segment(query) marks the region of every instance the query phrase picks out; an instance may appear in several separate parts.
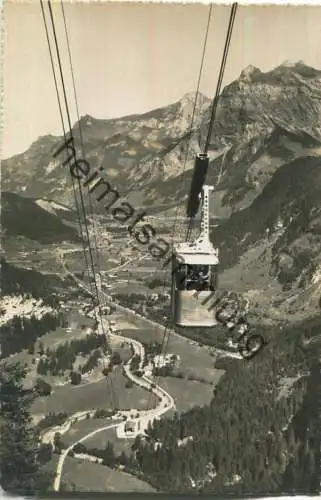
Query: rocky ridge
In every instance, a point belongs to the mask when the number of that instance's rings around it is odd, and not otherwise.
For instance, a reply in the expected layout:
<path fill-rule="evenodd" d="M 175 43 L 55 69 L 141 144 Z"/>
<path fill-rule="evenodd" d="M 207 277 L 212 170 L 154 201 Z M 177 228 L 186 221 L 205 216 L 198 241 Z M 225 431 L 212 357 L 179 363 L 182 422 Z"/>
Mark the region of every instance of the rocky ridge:
<path fill-rule="evenodd" d="M 291 310 L 305 315 L 315 312 L 317 299 L 320 295 L 320 176 L 319 171 L 321 147 L 321 71 L 311 68 L 301 62 L 293 63 L 287 62 L 266 73 L 252 66 L 244 69 L 238 79 L 225 87 L 219 100 L 217 117 L 212 136 L 210 151 L 211 162 L 207 182 L 215 185 L 214 213 L 223 220 L 212 236 L 219 245 L 223 272 L 222 280 L 247 291 L 260 310 L 270 310 L 272 304 L 276 315 L 287 317 Z M 98 120 L 86 115 L 74 127 L 78 155 L 82 154 L 79 139 L 79 123 L 84 139 L 85 156 L 93 170 L 102 164 L 110 182 L 137 207 L 145 206 L 147 211 L 169 217 L 174 215 L 178 204 L 179 214 L 183 214 L 195 155 L 200 151 L 207 132 L 211 100 L 199 94 L 193 131 L 189 136 L 195 93 L 188 93 L 177 103 L 140 115 L 134 115 L 112 120 Z M 4 180 L 5 189 L 27 197 L 42 198 L 73 206 L 73 191 L 64 167 L 52 158 L 52 152 L 61 145 L 62 138 L 47 136 L 37 139 L 25 153 L 6 160 Z M 184 173 L 183 167 L 190 139 L 190 148 Z"/>

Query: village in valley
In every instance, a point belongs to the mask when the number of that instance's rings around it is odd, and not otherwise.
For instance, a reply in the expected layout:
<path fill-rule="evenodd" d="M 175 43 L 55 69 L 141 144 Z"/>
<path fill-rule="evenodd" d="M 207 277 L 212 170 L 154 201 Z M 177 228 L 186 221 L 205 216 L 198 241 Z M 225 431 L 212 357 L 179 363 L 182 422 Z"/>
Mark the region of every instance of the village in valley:
<path fill-rule="evenodd" d="M 190 4 L 102 2 L 12 2 L 4 0 L 5 107 L 1 203 L 0 398 L 0 481 L 2 490 L 13 495 L 44 497 L 48 494 L 176 493 L 252 498 L 320 493 L 320 422 L 321 172 L 321 117 L 320 7 Z"/>

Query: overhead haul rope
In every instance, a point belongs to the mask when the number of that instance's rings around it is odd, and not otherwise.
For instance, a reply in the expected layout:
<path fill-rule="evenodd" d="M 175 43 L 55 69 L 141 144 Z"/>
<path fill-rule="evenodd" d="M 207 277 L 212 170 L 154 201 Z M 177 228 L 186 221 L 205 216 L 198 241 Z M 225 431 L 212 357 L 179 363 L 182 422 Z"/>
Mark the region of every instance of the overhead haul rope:
<path fill-rule="evenodd" d="M 71 123 L 67 98 L 63 74 L 59 49 L 55 27 L 55 23 L 51 6 L 50 0 L 48 0 L 49 13 L 51 21 L 55 44 L 63 92 L 69 128 L 70 137 L 73 139 Z M 94 281 L 94 285 L 96 293 L 102 332 L 106 336 L 102 319 L 102 313 L 94 266 L 93 259 L 93 255 L 91 247 L 84 203 L 80 181 L 78 178 L 78 183 L 80 195 L 82 210 L 84 217 L 84 221 L 86 232 L 91 263 L 91 268 L 93 272 Z M 59 107 L 61 114 L 64 137 L 65 141 L 67 137 L 66 130 L 63 118 L 62 110 L 57 82 L 51 48 L 46 18 L 44 13 L 43 0 L 40 0 L 42 12 L 50 56 L 52 69 L 53 71 L 57 95 Z M 79 207 L 76 195 L 75 197 L 77 212 L 80 221 L 81 219 Z M 85 258 L 86 260 L 86 247 L 83 234 L 81 230 L 81 236 L 83 243 Z M 114 407 L 116 407 L 115 396 L 114 392 L 112 390 L 112 394 L 114 401 Z M 72 179 L 73 183 L 74 193 L 76 194 L 74 183 L 74 179 Z"/>
<path fill-rule="evenodd" d="M 68 51 L 69 60 L 72 79 L 74 96 L 79 132 L 81 146 L 82 152 L 82 158 L 85 158 L 84 135 L 83 137 L 82 129 L 80 123 L 80 117 L 78 101 L 75 82 L 74 71 L 73 66 L 69 39 L 66 19 L 64 7 L 63 0 L 61 0 L 61 8 L 63 17 L 64 27 Z M 92 220 L 94 241 L 94 246 L 96 257 L 97 268 L 100 280 L 100 284 L 102 284 L 102 279 L 100 266 L 99 259 L 99 248 L 97 242 L 96 225 L 94 209 L 92 202 L 91 195 L 88 188 L 88 197 L 87 197 L 92 216 Z M 111 391 L 113 400 L 113 404 L 114 408 L 118 407 L 118 399 L 113 387 L 112 381 L 107 377 L 107 380 L 110 386 Z M 99 298 L 99 291 L 98 294 L 98 303 L 102 328 L 102 333 L 105 334 L 103 327 L 102 312 L 100 303 Z M 95 269 L 93 269 L 94 276 L 94 280 L 97 290 Z M 90 249 L 90 239 L 88 235 L 88 244 Z M 81 190 L 81 184 L 80 186 L 80 192 Z M 93 261 L 92 263 L 94 268 Z"/>
<path fill-rule="evenodd" d="M 82 131 L 80 123 L 80 116 L 77 96 L 72 59 L 69 39 L 66 19 L 64 7 L 63 0 L 61 0 L 61 8 L 63 17 L 64 27 L 67 45 L 72 78 L 73 89 L 78 125 L 81 146 L 82 152 L 82 158 L 85 158 L 84 137 Z M 100 281 L 101 283 L 101 272 L 99 258 L 99 253 L 97 241 L 97 230 L 95 216 L 94 208 L 92 200 L 91 194 L 88 189 L 88 198 L 89 208 L 91 212 L 92 216 L 92 220 L 94 241 L 94 247 L 96 255 L 96 260 Z"/>
<path fill-rule="evenodd" d="M 225 68 L 230 45 L 231 38 L 238 4 L 234 3 L 232 6 L 227 33 L 219 75 L 215 95 L 213 99 L 209 125 L 208 131 L 204 148 L 203 154 L 207 155 L 210 143 L 213 128 L 216 115 L 219 98 L 221 91 L 221 87 L 224 76 Z M 186 236 L 186 242 L 190 237 L 192 226 L 192 222 L 193 218 L 190 217 L 189 225 Z"/>
<path fill-rule="evenodd" d="M 100 301 L 99 293 L 97 285 L 94 264 L 93 259 L 93 255 L 91 247 L 89 234 L 83 197 L 80 181 L 78 178 L 78 184 L 80 195 L 82 210 L 84 216 L 84 220 L 89 251 L 91 264 L 91 268 L 93 273 L 94 282 L 94 286 L 96 294 L 99 313 L 98 314 L 100 320 L 102 332 L 106 336 L 102 317 L 102 313 Z M 49 10 L 52 26 L 56 49 L 58 62 L 59 66 L 62 85 L 69 128 L 71 138 L 73 139 L 71 123 L 68 104 L 65 87 L 64 79 L 62 70 L 60 54 L 59 49 L 55 27 L 55 24 L 52 10 L 50 0 L 48 0 L 48 4 Z M 114 401 L 114 407 L 116 406 L 115 399 L 115 395 L 112 390 L 112 394 Z M 94 308 L 94 313 L 97 319 L 96 307 Z M 83 233 L 82 238 L 83 240 Z M 74 178 L 73 181 L 74 184 Z"/>
<path fill-rule="evenodd" d="M 204 149 L 204 154 L 207 154 L 210 142 L 211 135 L 217 110 L 218 100 L 220 94 L 222 82 L 224 75 L 225 67 L 230 45 L 233 28 L 237 7 L 237 3 L 234 3 L 232 6 L 226 39 L 223 54 L 219 75 L 215 96 L 213 101 L 208 132 Z M 163 340 L 162 347 L 165 343 L 165 354 L 167 349 L 169 341 L 170 334 L 168 334 L 166 340 L 166 333 L 168 329 L 168 326 L 171 320 L 166 324 Z M 186 236 L 186 241 L 189 239 L 192 227 L 192 218 L 191 216 L 189 223 Z M 172 245 L 173 243 L 173 237 L 176 223 L 177 215 L 174 224 L 174 228 L 172 238 Z M 206 43 L 204 43 L 204 52 L 205 54 Z M 172 311 L 170 311 L 170 315 L 172 315 Z M 211 11 L 208 17 L 210 18 Z"/>
<path fill-rule="evenodd" d="M 193 110 L 189 130 L 187 134 L 188 138 L 182 172 L 182 178 L 181 182 L 184 187 L 185 184 L 183 176 L 186 169 L 187 162 L 189 153 L 194 122 L 200 85 L 205 57 L 209 30 L 211 19 L 213 5 L 211 3 L 210 5 L 208 17 L 203 46 L 201 62 L 197 84 Z M 170 336 L 170 330 L 172 326 L 172 312 L 170 309 L 170 317 L 165 327 L 161 345 L 161 354 L 165 357 L 167 352 Z M 177 204 L 171 238 L 171 245 L 173 248 L 175 231 L 178 217 L 179 206 Z M 149 410 L 151 403 L 152 393 L 151 391 L 148 400 L 147 410 Z M 158 383 L 160 378 L 155 372 L 152 380 L 154 385 L 156 378 Z M 164 293 L 166 286 L 166 276 L 164 279 L 162 293 Z M 156 368 L 157 371 L 159 368 L 160 358 Z"/>
<path fill-rule="evenodd" d="M 197 103 L 199 92 L 205 57 L 208 37 L 209 29 L 211 20 L 212 10 L 212 3 L 210 6 L 205 34 L 202 52 L 201 64 L 200 67 L 196 89 L 194 102 L 190 126 L 188 132 L 182 137 L 183 141 L 186 137 L 188 139 L 187 144 L 185 151 L 185 156 L 182 170 L 181 187 L 185 188 L 186 182 L 183 178 L 186 168 L 190 147 L 193 130 L 194 122 L 196 113 Z M 178 216 L 179 206 L 176 206 L 175 217 L 172 232 L 171 241 L 173 247 L 173 240 L 175 232 L 176 224 Z M 166 279 L 163 286 L 163 294 L 166 287 Z M 155 270 L 154 275 L 158 272 Z"/>
<path fill-rule="evenodd" d="M 227 35 L 221 66 L 219 76 L 219 78 L 214 99 L 213 100 L 211 115 L 207 137 L 204 149 L 204 154 L 208 153 L 211 137 L 213 127 L 217 109 L 219 97 L 221 91 L 221 87 L 224 76 L 225 68 L 231 40 L 236 13 L 238 4 L 234 3 L 232 6 Z"/>
<path fill-rule="evenodd" d="M 66 112 L 70 136 L 74 145 L 74 140 L 72 130 L 71 120 L 70 116 L 68 103 L 67 98 L 64 78 L 62 68 L 60 53 L 55 26 L 55 22 L 54 19 L 50 0 L 48 0 L 48 5 L 49 11 L 52 27 L 56 51 L 61 81 Z M 81 179 L 77 179 L 78 183 L 79 192 L 80 196 L 81 208 L 84 219 L 85 233 L 87 240 L 87 244 L 89 252 L 90 259 L 91 269 L 93 273 L 94 283 L 94 288 L 97 296 L 97 300 L 99 309 L 102 331 L 104 331 L 102 319 L 101 318 L 102 314 L 100 305 L 98 288 L 97 286 L 95 272 L 92 249 L 91 249 L 89 233 L 83 196 L 80 180 Z"/>
<path fill-rule="evenodd" d="M 65 143 L 67 142 L 67 137 L 62 108 L 60 99 L 57 79 L 55 71 L 53 55 L 52 53 L 47 23 L 44 10 L 43 1 L 41 0 L 40 1 L 46 36 L 49 52 L 51 64 L 55 86 L 58 104 L 60 116 L 62 124 L 63 132 Z M 74 179 L 72 178 L 73 189 L 75 201 L 78 222 L 79 224 L 84 255 L 85 261 L 85 266 L 86 266 L 89 278 L 90 278 L 90 274 L 89 265 L 86 252 L 86 248 L 83 236 L 83 231 L 81 218 L 79 206 L 75 188 Z M 93 292 L 91 280 L 89 280 L 89 285 L 92 296 Z"/>

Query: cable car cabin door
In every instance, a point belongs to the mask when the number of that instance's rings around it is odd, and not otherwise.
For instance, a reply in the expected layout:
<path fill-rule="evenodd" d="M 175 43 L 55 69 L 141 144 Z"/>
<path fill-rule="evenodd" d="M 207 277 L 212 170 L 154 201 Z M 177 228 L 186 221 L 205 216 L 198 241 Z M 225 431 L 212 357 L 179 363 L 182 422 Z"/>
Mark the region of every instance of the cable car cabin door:
<path fill-rule="evenodd" d="M 216 325 L 217 323 L 213 309 L 210 309 L 211 302 L 210 298 L 213 297 L 213 293 L 216 289 L 217 281 L 217 266 L 215 260 L 212 265 L 208 264 L 182 264 L 174 257 L 173 261 L 172 276 L 172 311 L 174 323 L 178 326 L 187 327 L 211 327 Z M 201 263 L 201 256 L 197 260 Z"/>

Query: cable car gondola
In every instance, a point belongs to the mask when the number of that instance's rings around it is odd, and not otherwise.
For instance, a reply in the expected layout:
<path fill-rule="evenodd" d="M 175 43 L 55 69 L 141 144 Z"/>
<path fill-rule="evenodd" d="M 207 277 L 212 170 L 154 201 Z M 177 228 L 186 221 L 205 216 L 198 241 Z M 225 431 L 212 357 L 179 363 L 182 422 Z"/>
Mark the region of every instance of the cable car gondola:
<path fill-rule="evenodd" d="M 211 307 L 207 307 L 209 299 L 217 289 L 218 281 L 218 249 L 214 247 L 210 240 L 209 229 L 209 193 L 214 190 L 214 186 L 204 185 L 209 165 L 208 151 L 210 146 L 213 127 L 231 38 L 237 7 L 235 2 L 232 6 L 225 44 L 215 96 L 213 100 L 207 136 L 203 153 L 198 154 L 196 158 L 189 196 L 187 203 L 187 215 L 189 223 L 185 242 L 173 246 L 172 267 L 172 273 L 171 308 L 174 325 L 185 327 L 211 327 L 216 325 L 217 321 Z M 201 213 L 201 231 L 199 237 L 193 242 L 189 242 L 192 226 L 192 222 L 199 208 L 200 200 L 202 204 Z M 206 42 L 202 53 L 204 58 Z M 199 76 L 198 88 L 200 80 Z"/>
<path fill-rule="evenodd" d="M 174 322 L 177 326 L 192 327 L 210 327 L 218 324 L 212 312 L 208 307 L 207 300 L 217 288 L 217 270 L 219 261 L 218 254 L 218 249 L 214 248 L 210 240 L 209 231 L 209 202 L 210 192 L 214 190 L 212 186 L 204 185 L 202 189 L 201 222 L 201 231 L 199 237 L 193 242 L 184 242 L 173 246 L 172 273 L 172 310 Z"/>

